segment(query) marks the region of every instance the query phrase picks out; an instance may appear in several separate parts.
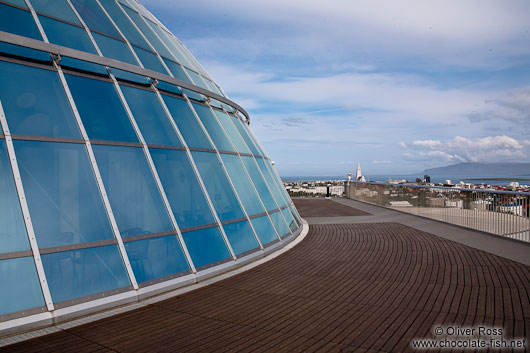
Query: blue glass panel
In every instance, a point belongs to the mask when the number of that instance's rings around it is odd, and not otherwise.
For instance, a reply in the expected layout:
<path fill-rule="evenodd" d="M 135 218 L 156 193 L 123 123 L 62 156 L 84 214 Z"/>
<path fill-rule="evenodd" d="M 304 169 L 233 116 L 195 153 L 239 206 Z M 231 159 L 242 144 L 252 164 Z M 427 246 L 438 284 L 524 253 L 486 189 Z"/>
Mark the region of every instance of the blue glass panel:
<path fill-rule="evenodd" d="M 292 231 L 296 230 L 298 227 L 289 209 L 287 208 L 286 208 L 281 211 L 284 217 L 287 221 L 290 229 Z"/>
<path fill-rule="evenodd" d="M 242 222 L 232 223 L 223 226 L 226 235 L 231 246 L 233 250 L 236 255 L 258 248 L 259 248 L 259 245 L 252 230 L 247 220 Z"/>
<path fill-rule="evenodd" d="M 206 90 L 210 90 L 206 85 L 198 74 L 192 70 L 186 69 L 187 72 L 190 76 L 193 81 L 194 84 Z"/>
<path fill-rule="evenodd" d="M 142 49 L 138 47 L 133 47 L 137 55 L 145 68 L 164 74 L 168 74 L 167 70 L 165 69 L 160 60 L 155 54 L 149 51 Z"/>
<path fill-rule="evenodd" d="M 278 240 L 276 233 L 268 217 L 263 215 L 262 217 L 251 219 L 251 222 L 263 246 L 273 241 Z"/>
<path fill-rule="evenodd" d="M 196 164 L 210 198 L 218 214 L 221 221 L 230 220 L 244 217 L 244 214 L 239 204 L 223 168 L 221 163 L 215 153 L 203 152 L 197 152 L 193 151 L 192 156 Z"/>
<path fill-rule="evenodd" d="M 74 75 L 65 75 L 70 89 L 81 117 L 85 128 L 90 139 L 130 142 L 138 142 L 138 139 L 124 108 L 116 91 L 113 83 Z"/>
<path fill-rule="evenodd" d="M 187 97 L 195 100 L 200 102 L 204 102 L 206 101 L 206 97 L 205 96 L 194 91 L 189 90 L 184 88 L 182 88 L 183 94 L 184 92 L 187 96 Z"/>
<path fill-rule="evenodd" d="M 111 206 L 121 234 L 123 237 L 162 232 L 174 229 L 146 159 L 143 149 L 134 147 L 112 146 L 94 145 L 93 149 Z"/>
<path fill-rule="evenodd" d="M 27 8 L 27 6 L 24 0 L 2 0 L 4 1 L 8 3 L 9 3 L 25 8 Z"/>
<path fill-rule="evenodd" d="M 193 262 L 197 268 L 206 265 L 229 258 L 230 254 L 218 227 L 214 227 L 195 231 L 182 233 L 182 235 Z"/>
<path fill-rule="evenodd" d="M 4 4 L 0 4 L 0 31 L 3 31 L 35 39 L 42 40 L 41 36 L 30 12 Z"/>
<path fill-rule="evenodd" d="M 198 148 L 213 149 L 213 147 L 208 140 L 200 124 L 186 101 L 178 98 L 165 95 L 162 96 L 176 124 L 188 146 Z"/>
<path fill-rule="evenodd" d="M 192 167 L 185 151 L 162 149 L 150 149 L 151 155 L 175 217 L 180 228 L 186 228 L 201 225 L 214 223 L 215 221 L 195 173 Z"/>
<path fill-rule="evenodd" d="M 95 54 L 97 53 L 86 31 L 82 28 L 78 27 L 42 16 L 38 16 L 45 33 L 51 43 Z"/>
<path fill-rule="evenodd" d="M 178 49 L 182 46 L 179 44 L 177 44 L 178 40 L 170 34 L 164 30 L 156 26 L 155 30 L 156 30 L 162 40 L 168 47 L 173 54 L 182 65 L 186 67 L 194 69 L 193 64 L 189 62 L 185 55 Z"/>
<path fill-rule="evenodd" d="M 59 143 L 15 140 L 14 144 L 23 184 L 38 244 L 40 248 L 68 245 L 108 239 L 112 239 L 113 235 L 88 157 L 85 146 L 81 144 Z"/>
<path fill-rule="evenodd" d="M 275 202 L 259 170 L 252 157 L 241 156 L 242 160 L 262 200 L 265 206 L 268 210 L 276 209 L 278 207 Z"/>
<path fill-rule="evenodd" d="M 96 2 L 95 0 L 70 0 L 87 26 L 91 29 L 114 36 L 114 37 L 121 38 L 119 33 Z"/>
<path fill-rule="evenodd" d="M 237 155 L 220 154 L 226 169 L 242 203 L 248 215 L 251 215 L 261 213 L 265 211 L 261 203 L 250 179 L 249 178 L 241 161 Z"/>
<path fill-rule="evenodd" d="M 72 68 L 76 70 L 87 71 L 85 72 L 100 74 L 98 75 L 108 76 L 107 70 L 104 66 L 92 63 L 85 61 L 63 56 L 61 59 L 60 64 L 62 68 Z"/>
<path fill-rule="evenodd" d="M 0 94 L 11 134 L 76 138 L 81 138 L 80 133 L 63 87 L 56 72 L 7 62 L 0 61 Z"/>
<path fill-rule="evenodd" d="M 134 65 L 139 65 L 126 43 L 97 33 L 91 32 L 97 44 L 103 55 L 103 56 L 121 61 Z"/>
<path fill-rule="evenodd" d="M 107 246 L 41 255 L 42 260 L 52 298 L 55 303 L 58 303 L 95 294 L 129 286 L 130 282 L 116 244 Z"/>
<path fill-rule="evenodd" d="M 240 133 L 246 144 L 250 149 L 252 154 L 257 155 L 261 155 L 260 151 L 257 148 L 254 144 L 245 126 L 244 127 L 245 123 L 240 120 L 236 118 L 232 118 L 234 123 L 234 124 Z"/>
<path fill-rule="evenodd" d="M 229 116 L 225 113 L 214 109 L 214 112 L 225 131 L 228 136 L 238 152 L 245 153 L 249 153 L 251 152 L 242 138 L 240 134 L 232 122 L 234 119 Z"/>
<path fill-rule="evenodd" d="M 145 140 L 148 144 L 152 144 L 176 146 L 182 146 L 182 145 L 157 96 L 154 92 L 122 85 L 121 88 L 124 95 L 135 119 Z"/>
<path fill-rule="evenodd" d="M 132 242 L 126 242 L 125 247 L 137 281 L 140 283 L 155 279 L 180 273 L 185 271 L 189 271 L 190 269 L 178 240 L 175 235 Z"/>
<path fill-rule="evenodd" d="M 189 83 L 192 83 L 190 79 L 186 75 L 183 68 L 178 64 L 172 61 L 165 58 L 162 58 L 166 64 L 166 65 L 170 70 L 175 78 L 176 78 Z"/>
<path fill-rule="evenodd" d="M 231 144 L 228 138 L 217 121 L 217 120 L 211 111 L 210 108 L 196 103 L 192 103 L 193 107 L 211 138 L 214 144 L 218 150 L 231 151 L 235 151 L 235 148 Z"/>
<path fill-rule="evenodd" d="M 12 313 L 33 308 L 39 307 L 44 305 L 44 301 L 34 262 L 32 257 L 19 258 L 4 260 L 0 260 L 0 282 L 2 286 L 2 290 L 0 290 L 0 315 Z"/>
<path fill-rule="evenodd" d="M 79 20 L 66 0 L 31 0 L 31 3 L 34 9 L 38 12 L 48 15 L 71 22 L 81 25 Z"/>
<path fill-rule="evenodd" d="M 171 54 L 158 38 L 157 38 L 155 34 L 138 13 L 132 10 L 127 7 L 123 7 L 125 11 L 155 49 L 159 53 L 163 56 L 171 57 Z"/>
<path fill-rule="evenodd" d="M 266 163 L 268 163 L 267 161 L 261 158 L 254 158 L 258 164 L 261 171 L 262 172 L 266 182 L 268 184 L 271 191 L 278 204 L 279 207 L 281 207 L 288 203 L 280 188 L 284 187 L 277 184 L 276 180 L 267 166 Z"/>
<path fill-rule="evenodd" d="M 280 237 L 284 237 L 286 235 L 290 234 L 289 228 L 285 222 L 284 218 L 282 216 L 281 212 L 275 212 L 270 214 L 270 217 L 272 222 Z"/>
<path fill-rule="evenodd" d="M 30 58 L 36 60 L 48 63 L 52 63 L 51 57 L 49 53 L 40 51 L 11 44 L 4 42 L 0 42 L 0 52 L 8 54 L 15 56 L 26 58 Z"/>
<path fill-rule="evenodd" d="M 119 7 L 114 0 L 100 0 L 100 2 L 120 29 L 127 39 L 131 43 L 144 48 L 149 49 L 149 45 L 134 26 L 124 13 Z"/>
<path fill-rule="evenodd" d="M 176 94 L 182 96 L 182 92 L 177 86 L 163 81 L 159 81 L 156 87 L 157 87 L 158 90 L 164 91 Z"/>
<path fill-rule="evenodd" d="M 138 83 L 142 85 L 147 85 L 148 87 L 151 83 L 147 77 L 139 75 L 126 71 L 114 68 L 111 69 L 111 70 L 115 77 L 122 80 Z"/>
<path fill-rule="evenodd" d="M 11 252 L 29 250 L 29 245 L 24 222 L 20 207 L 17 193 L 6 148 L 5 142 L 0 139 L 0 231 L 0 253 L 4 253 Z"/>
<path fill-rule="evenodd" d="M 300 219 L 294 209 L 292 205 L 289 205 L 289 209 L 292 215 L 298 226 L 300 226 L 302 223 Z"/>

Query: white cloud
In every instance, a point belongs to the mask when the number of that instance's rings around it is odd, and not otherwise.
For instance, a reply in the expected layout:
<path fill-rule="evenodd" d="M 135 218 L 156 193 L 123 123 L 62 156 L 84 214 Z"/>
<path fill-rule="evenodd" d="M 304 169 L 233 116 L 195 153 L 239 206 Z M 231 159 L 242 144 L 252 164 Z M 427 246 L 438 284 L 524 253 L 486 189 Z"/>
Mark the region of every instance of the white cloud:
<path fill-rule="evenodd" d="M 437 88 L 433 84 L 418 76 L 412 75 L 388 73 L 361 73 L 357 72 L 334 74 L 317 77 L 298 77 L 276 78 L 266 73 L 258 73 L 227 65 L 210 62 L 208 66 L 210 72 L 225 90 L 237 101 L 252 98 L 263 101 L 269 100 L 277 102 L 325 106 L 333 105 L 348 110 L 368 109 L 406 113 L 413 120 L 429 120 L 443 124 L 458 121 L 471 111 L 482 109 L 486 106 L 484 93 L 458 89 L 445 90 Z"/>
<path fill-rule="evenodd" d="M 427 140 L 408 143 L 407 146 L 417 151 L 404 153 L 404 157 L 409 160 L 419 160 L 423 161 L 428 160 L 444 162 L 491 162 L 514 161 L 529 158 L 525 146 L 527 141 L 519 141 L 511 137 L 503 135 L 473 139 L 458 136 L 445 142 Z"/>
<path fill-rule="evenodd" d="M 508 91 L 498 98 L 486 101 L 487 105 L 485 111 L 475 112 L 469 115 L 469 119 L 473 122 L 481 122 L 489 120 L 501 120 L 515 124 L 527 130 L 530 125 L 530 86 L 526 86 Z"/>

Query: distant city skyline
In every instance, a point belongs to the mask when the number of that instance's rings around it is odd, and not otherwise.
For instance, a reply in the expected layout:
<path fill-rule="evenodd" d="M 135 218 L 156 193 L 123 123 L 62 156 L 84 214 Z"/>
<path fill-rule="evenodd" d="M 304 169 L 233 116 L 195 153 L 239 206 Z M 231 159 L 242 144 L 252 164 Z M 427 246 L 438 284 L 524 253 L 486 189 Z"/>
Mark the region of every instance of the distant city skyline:
<path fill-rule="evenodd" d="M 169 0 L 141 0 L 143 4 L 185 44 L 228 95 L 247 110 L 251 117 L 251 127 L 276 165 L 281 175 L 341 175 L 354 171 L 359 161 L 366 175 L 398 173 L 405 174 L 464 161 L 477 162 L 530 161 L 530 20 L 530 3 L 526 1 L 382 1 L 356 2 L 334 0 L 330 2 L 271 0 L 217 2 L 209 0 L 179 3 L 178 8 Z"/>

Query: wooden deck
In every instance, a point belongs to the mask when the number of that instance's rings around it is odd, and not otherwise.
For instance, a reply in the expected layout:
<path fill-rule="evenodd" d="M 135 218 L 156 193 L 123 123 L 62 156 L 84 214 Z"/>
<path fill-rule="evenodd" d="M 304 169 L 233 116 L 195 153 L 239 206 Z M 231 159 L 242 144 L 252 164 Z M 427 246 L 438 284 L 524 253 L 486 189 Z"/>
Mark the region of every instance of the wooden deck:
<path fill-rule="evenodd" d="M 199 290 L 136 310 L 3 348 L 9 352 L 228 352 L 412 352 L 411 343 L 412 338 L 433 337 L 433 329 L 438 326 L 495 326 L 504 328 L 504 338 L 530 336 L 530 267 L 426 233 L 398 223 L 362 223 L 349 224 L 311 225 L 307 239 L 286 253 L 256 268 Z M 308 216 L 303 207 L 298 207 L 303 216 Z"/>
<path fill-rule="evenodd" d="M 352 216 L 361 216 L 370 215 L 370 213 L 354 208 L 342 205 L 329 199 L 317 198 L 299 198 L 294 200 L 295 204 L 302 217 L 329 217 Z"/>

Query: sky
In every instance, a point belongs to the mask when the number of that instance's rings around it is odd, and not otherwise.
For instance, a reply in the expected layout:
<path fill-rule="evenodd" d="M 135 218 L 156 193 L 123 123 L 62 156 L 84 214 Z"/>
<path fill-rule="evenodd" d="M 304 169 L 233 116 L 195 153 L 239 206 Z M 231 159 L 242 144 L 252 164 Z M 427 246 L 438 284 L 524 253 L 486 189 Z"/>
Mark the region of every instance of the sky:
<path fill-rule="evenodd" d="M 142 4 L 181 40 L 230 98 L 247 110 L 251 118 L 251 127 L 282 176 L 344 175 L 354 171 L 359 161 L 365 175 L 421 173 L 424 169 L 464 162 L 530 162 L 530 0 L 443 0 L 371 1 L 333 0 L 324 1 L 302 0 L 197 0 L 191 1 L 141 0 Z"/>

